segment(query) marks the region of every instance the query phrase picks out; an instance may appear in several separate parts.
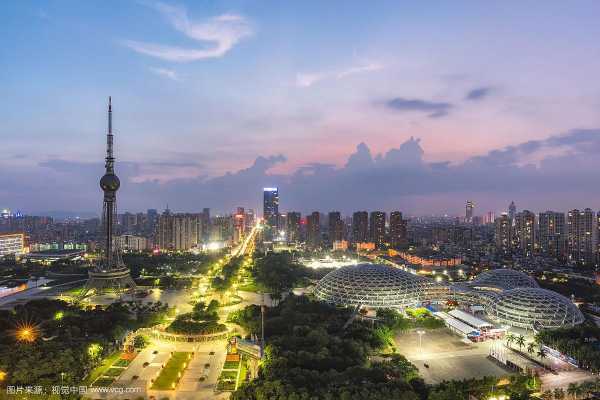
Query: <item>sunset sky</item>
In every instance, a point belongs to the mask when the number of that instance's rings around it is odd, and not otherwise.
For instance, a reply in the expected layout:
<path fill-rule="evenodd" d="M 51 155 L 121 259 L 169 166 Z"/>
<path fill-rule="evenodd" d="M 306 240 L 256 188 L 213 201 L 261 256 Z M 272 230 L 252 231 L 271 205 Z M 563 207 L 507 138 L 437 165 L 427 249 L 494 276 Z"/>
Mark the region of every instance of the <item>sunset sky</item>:
<path fill-rule="evenodd" d="M 469 1 L 410 2 L 388 1 L 83 1 L 13 1 L 2 3 L 3 25 L 0 40 L 0 84 L 2 88 L 0 174 L 0 206 L 29 213 L 65 210 L 100 212 L 101 194 L 97 181 L 102 174 L 106 127 L 107 96 L 113 96 L 117 173 L 121 178 L 120 211 L 164 208 L 167 202 L 176 211 L 197 211 L 205 206 L 224 213 L 238 205 L 259 209 L 262 186 L 280 186 L 282 209 L 303 211 L 339 209 L 345 213 L 358 209 L 402 210 L 408 214 L 462 214 L 467 198 L 477 203 L 476 214 L 504 211 L 512 199 L 520 209 L 600 208 L 600 1 L 491 2 Z"/>

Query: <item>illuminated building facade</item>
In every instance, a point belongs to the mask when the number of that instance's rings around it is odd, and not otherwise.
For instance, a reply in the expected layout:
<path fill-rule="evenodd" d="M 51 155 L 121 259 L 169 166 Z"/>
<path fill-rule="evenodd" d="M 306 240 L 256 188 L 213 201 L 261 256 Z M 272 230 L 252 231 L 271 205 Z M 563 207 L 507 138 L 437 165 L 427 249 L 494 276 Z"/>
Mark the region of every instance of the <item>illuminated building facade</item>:
<path fill-rule="evenodd" d="M 369 227 L 370 231 L 370 237 L 371 241 L 375 243 L 377 247 L 381 247 L 385 242 L 386 231 L 385 228 L 386 217 L 386 213 L 381 211 L 374 211 L 370 213 Z"/>
<path fill-rule="evenodd" d="M 524 255 L 529 256 L 533 254 L 535 250 L 536 240 L 536 221 L 535 214 L 528 210 L 524 210 L 516 214 L 514 241 L 515 239 L 515 247 L 519 249 Z"/>
<path fill-rule="evenodd" d="M 307 216 L 307 244 L 312 247 L 317 247 L 321 245 L 320 215 L 319 212 L 316 211 Z"/>
<path fill-rule="evenodd" d="M 512 243 L 513 229 L 512 225 L 511 220 L 508 214 L 504 213 L 499 217 L 495 219 L 495 243 L 497 251 L 506 254 L 510 253 L 512 249 Z"/>
<path fill-rule="evenodd" d="M 538 241 L 539 245 L 539 251 L 544 254 L 560 259 L 566 258 L 567 238 L 566 231 L 565 214 L 559 212 L 547 211 L 538 214 L 538 225 L 539 237 Z"/>
<path fill-rule="evenodd" d="M 329 212 L 328 219 L 328 223 L 329 231 L 328 229 L 329 237 L 329 241 L 332 245 L 336 241 L 340 241 L 344 239 L 344 225 L 341 216 L 340 212 L 336 211 L 331 211 L 333 212 Z"/>
<path fill-rule="evenodd" d="M 275 228 L 278 226 L 279 212 L 279 199 L 278 188 L 274 187 L 269 188 L 263 188 L 263 216 L 265 223 L 269 225 L 270 227 Z"/>
<path fill-rule="evenodd" d="M 133 235 L 123 235 L 114 237 L 114 241 L 116 246 L 118 246 L 121 250 L 126 251 L 141 252 L 150 249 L 149 242 L 147 238 L 139 236 Z"/>
<path fill-rule="evenodd" d="M 591 265 L 596 262 L 597 246 L 597 238 L 598 232 L 596 223 L 597 223 L 595 214 L 591 209 L 587 208 L 582 211 L 575 209 L 568 212 L 567 218 L 568 251 L 570 260 L 579 264 L 587 265 Z"/>
<path fill-rule="evenodd" d="M 234 235 L 233 239 L 234 243 L 238 243 L 243 240 L 246 225 L 245 220 L 245 211 L 243 207 L 238 207 L 233 217 L 234 219 Z"/>
<path fill-rule="evenodd" d="M 157 244 L 160 249 L 169 250 L 188 250 L 197 247 L 200 241 L 202 234 L 202 218 L 201 214 L 172 213 L 168 210 L 165 211 L 159 218 L 157 233 Z"/>
<path fill-rule="evenodd" d="M 465 222 L 468 223 L 472 223 L 473 221 L 474 212 L 475 204 L 471 201 L 469 199 L 466 203 L 465 214 Z"/>
<path fill-rule="evenodd" d="M 352 222 L 352 239 L 353 243 L 364 243 L 369 241 L 369 236 L 368 215 L 367 211 L 359 211 L 353 213 Z"/>
<path fill-rule="evenodd" d="M 517 209 L 515 204 L 514 201 L 511 201 L 511 202 L 508 209 L 508 215 L 511 225 L 514 226 L 516 217 Z"/>
<path fill-rule="evenodd" d="M 290 242 L 299 242 L 301 239 L 301 233 L 300 229 L 301 221 L 301 214 L 298 212 L 292 212 L 287 212 L 287 227 L 286 225 L 287 240 Z"/>
<path fill-rule="evenodd" d="M 0 234 L 0 257 L 11 255 L 17 256 L 22 255 L 25 251 L 24 234 L 20 233 L 15 233 L 13 234 Z"/>
<path fill-rule="evenodd" d="M 397 211 L 390 212 L 390 219 L 389 224 L 390 228 L 389 231 L 390 243 L 392 247 L 399 247 L 407 243 L 407 224 L 403 217 L 401 212 Z"/>

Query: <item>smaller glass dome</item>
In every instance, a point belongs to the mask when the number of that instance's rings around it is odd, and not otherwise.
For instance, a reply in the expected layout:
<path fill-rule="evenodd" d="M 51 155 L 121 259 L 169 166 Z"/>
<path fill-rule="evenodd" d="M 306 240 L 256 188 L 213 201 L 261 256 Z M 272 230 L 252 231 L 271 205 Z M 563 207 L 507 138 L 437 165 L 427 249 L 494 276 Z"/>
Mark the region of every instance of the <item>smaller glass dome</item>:
<path fill-rule="evenodd" d="M 573 326 L 584 322 L 584 317 L 579 308 L 567 298 L 553 291 L 539 288 L 518 288 L 516 289 L 508 290 L 498 295 L 494 301 L 487 304 L 486 309 L 488 316 L 499 323 L 522 328 L 536 330 L 558 328 L 564 326 Z"/>
<path fill-rule="evenodd" d="M 491 270 L 485 271 L 478 275 L 469 285 L 474 286 L 483 287 L 488 286 L 495 287 L 507 290 L 523 287 L 536 288 L 539 286 L 535 279 L 523 272 L 510 269 L 495 269 Z"/>

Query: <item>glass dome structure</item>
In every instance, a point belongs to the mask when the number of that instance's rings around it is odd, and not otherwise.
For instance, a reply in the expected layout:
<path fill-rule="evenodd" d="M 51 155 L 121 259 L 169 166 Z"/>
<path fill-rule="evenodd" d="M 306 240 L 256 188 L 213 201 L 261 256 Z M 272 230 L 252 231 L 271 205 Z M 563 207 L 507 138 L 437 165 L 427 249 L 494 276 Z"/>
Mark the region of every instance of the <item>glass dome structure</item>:
<path fill-rule="evenodd" d="M 522 328 L 535 330 L 556 328 L 564 326 L 573 326 L 584 322 L 584 317 L 580 310 L 567 298 L 553 291 L 539 288 L 516 288 L 497 295 L 496 300 L 486 305 L 486 314 L 493 320 L 499 323 Z"/>
<path fill-rule="evenodd" d="M 506 290 L 518 288 L 535 288 L 539 287 L 535 279 L 523 272 L 510 269 L 495 269 L 491 270 L 485 271 L 478 275 L 474 280 L 470 282 L 470 286 L 481 287 L 494 287 Z"/>
<path fill-rule="evenodd" d="M 331 304 L 355 306 L 362 305 L 374 308 L 404 308 L 413 306 L 430 298 L 432 293 L 437 292 L 440 288 L 433 281 L 396 268 L 378 264 L 370 264 L 366 263 L 342 267 L 329 273 L 319 281 L 315 288 L 314 293 L 321 300 Z"/>

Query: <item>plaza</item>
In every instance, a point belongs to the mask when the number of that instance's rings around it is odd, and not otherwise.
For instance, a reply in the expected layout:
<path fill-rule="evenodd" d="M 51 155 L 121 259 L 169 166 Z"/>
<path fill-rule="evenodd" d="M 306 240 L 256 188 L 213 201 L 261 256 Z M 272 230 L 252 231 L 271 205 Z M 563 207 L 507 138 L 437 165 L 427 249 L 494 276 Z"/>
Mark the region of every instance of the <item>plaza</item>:
<path fill-rule="evenodd" d="M 394 339 L 398 352 L 402 354 L 418 368 L 420 374 L 427 383 L 434 384 L 449 380 L 458 380 L 491 376 L 502 377 L 512 373 L 488 358 L 490 344 L 486 342 L 472 343 L 464 340 L 449 330 L 445 329 L 429 330 L 420 335 L 415 331 L 404 332 L 396 335 Z"/>

